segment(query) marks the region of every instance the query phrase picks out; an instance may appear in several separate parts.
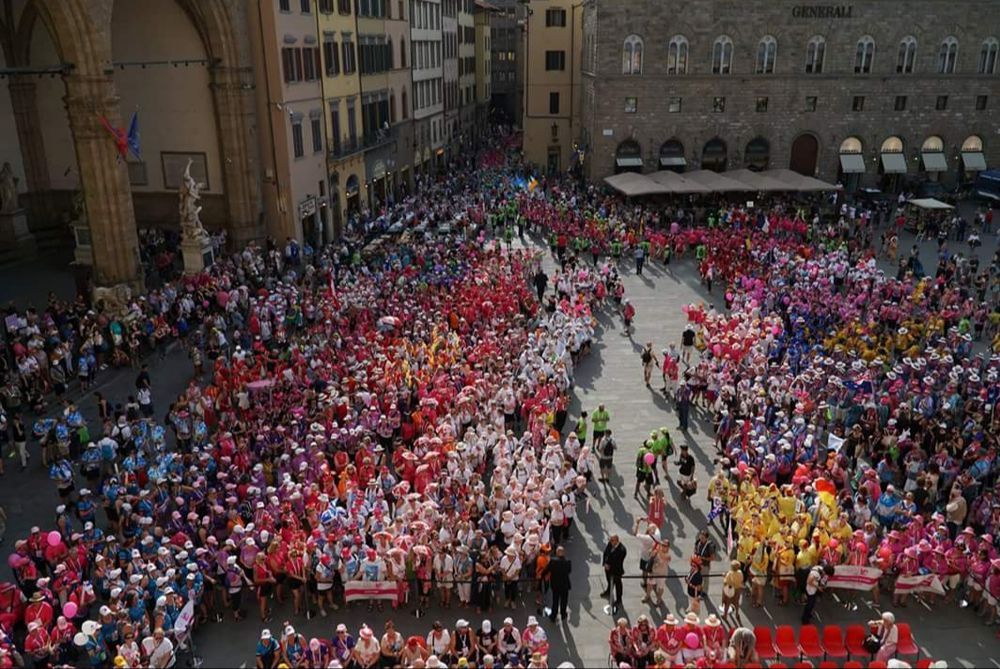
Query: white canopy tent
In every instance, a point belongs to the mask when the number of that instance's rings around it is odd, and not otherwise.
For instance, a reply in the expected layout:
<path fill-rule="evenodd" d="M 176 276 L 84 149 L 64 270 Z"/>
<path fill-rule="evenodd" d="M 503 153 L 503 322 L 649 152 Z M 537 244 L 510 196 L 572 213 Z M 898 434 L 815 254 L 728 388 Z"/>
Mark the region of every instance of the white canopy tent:
<path fill-rule="evenodd" d="M 954 209 L 953 206 L 934 198 L 919 198 L 908 200 L 908 203 L 922 209 L 929 210 L 947 210 Z"/>

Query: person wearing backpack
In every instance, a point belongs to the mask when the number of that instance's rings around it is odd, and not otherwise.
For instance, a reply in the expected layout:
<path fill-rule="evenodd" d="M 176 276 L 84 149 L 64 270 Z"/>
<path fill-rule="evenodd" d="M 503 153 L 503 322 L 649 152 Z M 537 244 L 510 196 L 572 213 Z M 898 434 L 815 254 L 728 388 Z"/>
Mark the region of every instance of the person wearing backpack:
<path fill-rule="evenodd" d="M 610 429 L 605 429 L 602 433 L 602 437 L 594 444 L 597 451 L 600 476 L 598 480 L 603 483 L 607 483 L 613 468 L 613 460 L 616 447 L 616 443 Z"/>

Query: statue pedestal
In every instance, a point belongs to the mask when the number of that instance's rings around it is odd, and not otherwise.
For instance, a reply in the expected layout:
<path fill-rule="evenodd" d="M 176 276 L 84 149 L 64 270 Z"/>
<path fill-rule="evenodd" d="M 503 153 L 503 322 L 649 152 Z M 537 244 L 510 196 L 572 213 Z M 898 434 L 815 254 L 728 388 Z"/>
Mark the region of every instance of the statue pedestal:
<path fill-rule="evenodd" d="M 35 239 L 33 235 L 29 230 L 24 209 L 19 209 L 9 213 L 0 213 L 0 247 L 5 247 L 16 251 L 20 259 L 29 259 L 35 257 L 37 250 Z"/>
<path fill-rule="evenodd" d="M 181 247 L 184 269 L 185 274 L 195 274 L 200 272 L 214 263 L 214 254 L 212 244 L 208 238 L 202 239 L 184 239 L 181 243 Z"/>

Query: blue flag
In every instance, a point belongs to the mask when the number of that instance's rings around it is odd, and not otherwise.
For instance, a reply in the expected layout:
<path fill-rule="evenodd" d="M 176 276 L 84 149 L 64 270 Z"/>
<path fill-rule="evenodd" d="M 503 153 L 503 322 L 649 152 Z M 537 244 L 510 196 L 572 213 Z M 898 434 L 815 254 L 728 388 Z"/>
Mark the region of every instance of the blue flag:
<path fill-rule="evenodd" d="M 133 154 L 136 159 L 141 161 L 141 156 L 140 137 L 138 121 L 138 111 L 134 111 L 131 117 L 127 134 L 127 143 L 129 151 Z"/>

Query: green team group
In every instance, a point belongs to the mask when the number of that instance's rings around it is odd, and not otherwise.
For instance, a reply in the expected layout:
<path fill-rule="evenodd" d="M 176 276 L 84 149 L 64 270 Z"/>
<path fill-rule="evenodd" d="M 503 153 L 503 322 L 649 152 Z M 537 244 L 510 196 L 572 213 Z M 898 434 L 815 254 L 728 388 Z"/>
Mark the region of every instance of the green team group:
<path fill-rule="evenodd" d="M 636 476 L 635 495 L 639 492 L 640 486 L 645 485 L 645 491 L 648 498 L 652 485 L 659 485 L 660 481 L 657 464 L 661 462 L 664 478 L 670 479 L 668 466 L 670 457 L 675 453 L 674 442 L 667 427 L 651 431 L 638 450 L 635 458 Z M 600 404 L 596 410 L 589 415 L 585 410 L 575 425 L 575 432 L 581 443 L 586 443 L 588 432 L 588 416 L 593 428 L 593 437 L 594 451 L 598 459 L 599 467 L 598 481 L 606 483 L 609 478 L 617 445 L 608 426 L 610 416 L 604 404 Z M 648 461 L 647 454 L 654 455 L 652 462 Z"/>

